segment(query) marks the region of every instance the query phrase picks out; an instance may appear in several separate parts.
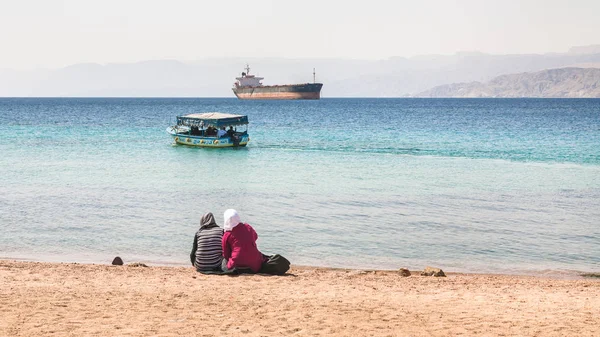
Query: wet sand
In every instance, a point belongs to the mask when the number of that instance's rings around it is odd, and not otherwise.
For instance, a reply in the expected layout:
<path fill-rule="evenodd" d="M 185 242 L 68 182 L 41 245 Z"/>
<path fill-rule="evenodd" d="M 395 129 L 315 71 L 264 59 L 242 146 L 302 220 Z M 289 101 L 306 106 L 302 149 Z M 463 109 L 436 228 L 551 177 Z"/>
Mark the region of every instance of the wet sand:
<path fill-rule="evenodd" d="M 402 277 L 395 271 L 366 271 L 301 267 L 293 267 L 289 276 L 264 276 L 258 275 L 226 276 L 202 275 L 190 267 L 143 267 L 0 261 L 0 336 L 300 336 L 472 336 L 477 335 L 500 336 L 600 336 L 600 281 L 592 279 L 565 279 L 503 275 L 450 274 L 445 278 L 417 276 Z"/>

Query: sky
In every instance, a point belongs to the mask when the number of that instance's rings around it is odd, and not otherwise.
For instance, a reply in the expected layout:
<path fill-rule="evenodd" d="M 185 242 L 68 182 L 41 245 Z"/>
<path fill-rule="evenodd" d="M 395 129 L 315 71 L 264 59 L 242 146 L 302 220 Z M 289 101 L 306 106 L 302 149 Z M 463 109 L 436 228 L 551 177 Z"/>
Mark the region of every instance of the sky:
<path fill-rule="evenodd" d="M 56 68 L 78 63 L 116 63 L 166 59 L 189 61 L 211 58 L 254 57 L 379 59 L 432 54 L 453 54 L 460 51 L 477 51 L 494 54 L 565 52 L 572 46 L 600 44 L 600 0 L 426 0 L 394 1 L 372 0 L 367 1 L 307 0 L 228 0 L 224 1 L 180 0 L 64 0 L 0 0 L 0 69 L 25 69 Z"/>

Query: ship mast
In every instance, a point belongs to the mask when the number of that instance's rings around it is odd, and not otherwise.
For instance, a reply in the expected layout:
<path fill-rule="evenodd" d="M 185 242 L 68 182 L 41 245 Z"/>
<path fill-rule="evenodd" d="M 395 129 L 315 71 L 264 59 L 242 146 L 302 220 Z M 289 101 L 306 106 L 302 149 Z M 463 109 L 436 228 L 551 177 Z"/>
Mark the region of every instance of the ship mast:
<path fill-rule="evenodd" d="M 246 66 L 245 71 L 246 69 L 246 74 L 249 75 L 250 70 L 249 65 L 247 62 Z"/>
<path fill-rule="evenodd" d="M 313 68 L 313 83 L 316 83 L 316 75 L 315 68 Z"/>

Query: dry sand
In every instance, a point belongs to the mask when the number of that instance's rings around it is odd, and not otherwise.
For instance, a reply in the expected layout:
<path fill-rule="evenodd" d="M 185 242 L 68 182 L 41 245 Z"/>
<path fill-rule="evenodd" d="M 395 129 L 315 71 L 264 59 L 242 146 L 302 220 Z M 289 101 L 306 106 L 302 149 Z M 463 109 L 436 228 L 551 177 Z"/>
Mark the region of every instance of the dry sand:
<path fill-rule="evenodd" d="M 208 276 L 200 274 L 190 267 L 140 267 L 0 261 L 0 336 L 288 336 L 455 336 L 459 335 L 520 336 L 600 336 L 600 282 L 592 279 L 568 280 L 499 275 L 450 275 L 446 278 L 414 276 L 404 278 L 393 272 L 371 272 L 303 267 L 292 268 L 290 276 Z"/>

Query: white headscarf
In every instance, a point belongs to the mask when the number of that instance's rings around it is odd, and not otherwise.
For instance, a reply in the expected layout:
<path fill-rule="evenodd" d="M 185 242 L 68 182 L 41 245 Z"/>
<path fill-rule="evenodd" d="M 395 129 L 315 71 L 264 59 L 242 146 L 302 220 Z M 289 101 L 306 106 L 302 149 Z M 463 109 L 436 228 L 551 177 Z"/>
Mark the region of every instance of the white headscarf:
<path fill-rule="evenodd" d="M 241 220 L 237 212 L 233 209 L 227 209 L 224 213 L 224 230 L 226 231 L 230 231 L 240 223 L 241 223 Z"/>

